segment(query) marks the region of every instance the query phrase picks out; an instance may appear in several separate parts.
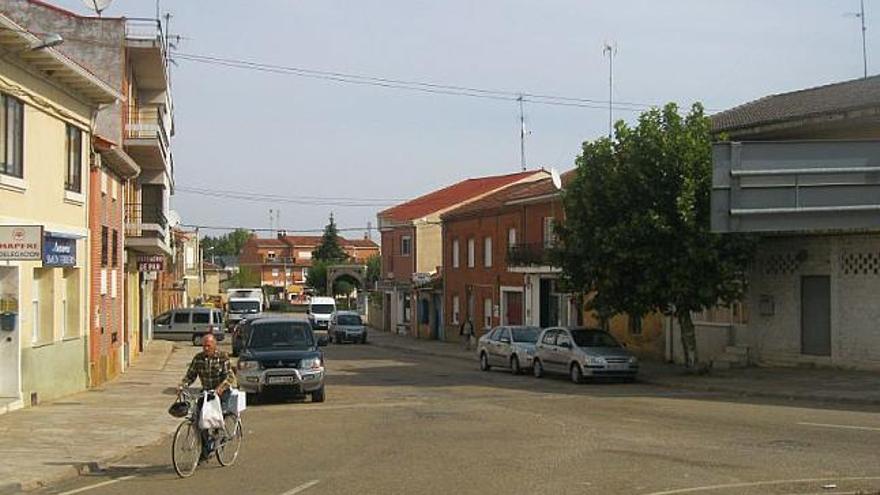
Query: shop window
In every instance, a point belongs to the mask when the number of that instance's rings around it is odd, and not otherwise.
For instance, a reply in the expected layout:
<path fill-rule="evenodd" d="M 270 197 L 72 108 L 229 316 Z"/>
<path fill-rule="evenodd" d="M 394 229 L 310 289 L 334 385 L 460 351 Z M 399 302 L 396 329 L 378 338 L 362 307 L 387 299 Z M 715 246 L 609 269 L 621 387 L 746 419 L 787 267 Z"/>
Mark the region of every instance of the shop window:
<path fill-rule="evenodd" d="M 33 273 L 32 296 L 32 306 L 33 310 L 32 319 L 32 342 L 36 344 L 49 343 L 54 339 L 54 268 L 34 268 Z"/>
<path fill-rule="evenodd" d="M 75 337 L 80 336 L 80 315 L 81 297 L 80 270 L 76 268 L 63 268 L 64 290 L 64 297 L 62 301 L 63 306 L 62 311 L 63 315 L 62 334 L 62 338 Z"/>

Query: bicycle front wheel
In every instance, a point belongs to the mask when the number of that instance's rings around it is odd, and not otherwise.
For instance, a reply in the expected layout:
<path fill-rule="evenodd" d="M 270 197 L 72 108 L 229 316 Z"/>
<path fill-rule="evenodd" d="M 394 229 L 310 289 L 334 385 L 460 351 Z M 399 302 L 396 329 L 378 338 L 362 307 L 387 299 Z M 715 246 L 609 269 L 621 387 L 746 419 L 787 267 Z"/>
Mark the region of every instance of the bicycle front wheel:
<path fill-rule="evenodd" d="M 226 414 L 224 417 L 224 430 L 220 433 L 221 437 L 218 441 L 218 447 L 216 451 L 216 456 L 219 463 L 223 466 L 231 466 L 236 460 L 241 446 L 243 435 L 243 429 L 241 421 L 238 415 L 232 414 Z"/>
<path fill-rule="evenodd" d="M 195 421 L 185 420 L 178 427 L 175 433 L 172 448 L 172 463 L 175 471 L 182 479 L 191 476 L 197 467 L 202 450 L 202 441 L 198 426 Z"/>

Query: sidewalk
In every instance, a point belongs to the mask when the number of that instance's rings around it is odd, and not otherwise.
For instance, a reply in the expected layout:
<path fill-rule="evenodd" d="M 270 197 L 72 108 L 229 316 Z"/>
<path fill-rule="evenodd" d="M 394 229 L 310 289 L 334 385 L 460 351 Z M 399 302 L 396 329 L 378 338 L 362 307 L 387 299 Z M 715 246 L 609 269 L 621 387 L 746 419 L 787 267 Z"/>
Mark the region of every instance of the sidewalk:
<path fill-rule="evenodd" d="M 156 443 L 172 432 L 179 421 L 166 413 L 174 397 L 173 390 L 196 349 L 188 345 L 176 347 L 171 342 L 153 341 L 133 367 L 114 381 L 98 388 L 82 392 L 34 407 L 0 415 L 0 494 L 31 490 L 100 467 L 131 452 L 135 448 Z"/>
<path fill-rule="evenodd" d="M 642 361 L 639 381 L 671 388 L 724 393 L 744 396 L 794 400 L 809 400 L 845 404 L 880 405 L 880 373 L 826 369 L 779 368 L 752 368 L 715 371 L 708 375 L 699 376 L 686 373 L 682 367 L 663 363 Z M 402 351 L 471 361 L 476 368 L 477 358 L 473 351 L 465 351 L 459 344 L 410 338 L 375 330 L 370 333 L 370 341 L 378 346 Z"/>

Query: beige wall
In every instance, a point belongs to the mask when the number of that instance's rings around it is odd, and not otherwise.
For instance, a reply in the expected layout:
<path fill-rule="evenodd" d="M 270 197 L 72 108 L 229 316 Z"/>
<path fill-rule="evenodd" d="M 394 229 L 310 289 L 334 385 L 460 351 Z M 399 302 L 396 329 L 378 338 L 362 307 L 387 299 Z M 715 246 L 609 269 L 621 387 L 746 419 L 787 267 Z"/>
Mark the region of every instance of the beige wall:
<path fill-rule="evenodd" d="M 81 237 L 77 242 L 76 282 L 70 282 L 64 278 L 65 268 L 45 268 L 46 285 L 39 302 L 43 316 L 40 326 L 34 331 L 34 269 L 42 266 L 40 262 L 1 262 L 3 266 L 16 267 L 19 279 L 17 343 L 21 350 L 21 397 L 26 405 L 30 403 L 31 394 L 35 392 L 40 401 L 57 397 L 83 389 L 87 384 L 87 335 L 86 326 L 88 310 L 89 258 L 87 211 L 85 200 L 88 194 L 88 178 L 91 107 L 57 86 L 6 60 L 0 59 L 0 90 L 24 102 L 23 179 L 0 176 L 0 224 L 44 225 L 45 230 Z M 68 123 L 83 129 L 82 194 L 65 193 L 64 186 L 66 167 L 66 127 Z M 68 306 L 67 314 L 63 303 L 66 298 Z"/>
<path fill-rule="evenodd" d="M 442 230 L 438 219 L 430 220 L 429 223 L 416 223 L 416 244 L 415 248 L 416 260 L 416 272 L 425 273 L 429 273 L 435 271 L 438 267 L 442 265 Z"/>

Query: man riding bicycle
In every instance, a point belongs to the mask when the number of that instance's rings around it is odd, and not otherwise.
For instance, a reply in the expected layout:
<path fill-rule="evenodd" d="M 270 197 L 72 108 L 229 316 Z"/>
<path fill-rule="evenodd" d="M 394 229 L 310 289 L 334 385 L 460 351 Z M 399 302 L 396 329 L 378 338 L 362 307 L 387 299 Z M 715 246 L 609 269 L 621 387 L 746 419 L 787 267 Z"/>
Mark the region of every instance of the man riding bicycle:
<path fill-rule="evenodd" d="M 206 334 L 202 339 L 203 351 L 194 356 L 183 379 L 178 386 L 179 392 L 193 383 L 198 378 L 202 386 L 202 391 L 211 392 L 220 397 L 224 412 L 229 410 L 230 388 L 235 385 L 235 377 L 227 353 L 219 350 L 214 335 Z M 211 439 L 209 437 L 207 442 L 203 442 L 203 457 L 207 458 L 213 448 Z M 203 398 L 200 398 L 196 410 L 201 411 Z"/>

